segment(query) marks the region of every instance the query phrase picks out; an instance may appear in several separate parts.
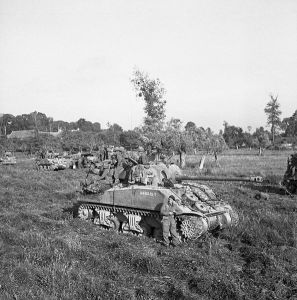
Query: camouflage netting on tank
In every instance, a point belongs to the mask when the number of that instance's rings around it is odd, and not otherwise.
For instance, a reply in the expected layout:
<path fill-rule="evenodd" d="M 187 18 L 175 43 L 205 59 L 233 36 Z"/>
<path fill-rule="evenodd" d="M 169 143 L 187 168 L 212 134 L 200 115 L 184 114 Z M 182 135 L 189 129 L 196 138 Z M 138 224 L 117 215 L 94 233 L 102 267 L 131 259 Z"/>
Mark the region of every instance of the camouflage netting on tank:
<path fill-rule="evenodd" d="M 40 165 L 51 165 L 50 161 L 46 158 L 41 159 L 43 158 L 37 158 L 36 161 L 37 164 Z"/>
<path fill-rule="evenodd" d="M 192 183 L 187 186 L 185 195 L 188 196 L 183 198 L 183 200 L 192 206 L 198 201 L 200 201 L 210 206 L 210 207 L 214 207 L 216 205 L 221 203 L 222 201 L 216 197 L 215 193 L 211 190 L 208 186 L 195 183 Z"/>
<path fill-rule="evenodd" d="M 82 184 L 82 192 L 86 194 L 102 194 L 111 187 L 111 184 L 107 182 L 103 181 L 89 181 L 91 182 L 86 182 Z"/>

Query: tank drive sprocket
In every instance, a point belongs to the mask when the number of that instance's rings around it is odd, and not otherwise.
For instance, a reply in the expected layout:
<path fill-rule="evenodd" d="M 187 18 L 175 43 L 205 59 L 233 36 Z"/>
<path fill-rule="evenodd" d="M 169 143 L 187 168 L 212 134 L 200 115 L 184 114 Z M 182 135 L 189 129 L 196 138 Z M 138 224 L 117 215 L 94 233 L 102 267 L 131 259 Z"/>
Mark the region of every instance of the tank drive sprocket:
<path fill-rule="evenodd" d="M 184 217 L 182 221 L 180 226 L 182 234 L 186 239 L 194 240 L 198 238 L 207 231 L 207 222 L 201 217 L 189 216 L 191 217 Z"/>

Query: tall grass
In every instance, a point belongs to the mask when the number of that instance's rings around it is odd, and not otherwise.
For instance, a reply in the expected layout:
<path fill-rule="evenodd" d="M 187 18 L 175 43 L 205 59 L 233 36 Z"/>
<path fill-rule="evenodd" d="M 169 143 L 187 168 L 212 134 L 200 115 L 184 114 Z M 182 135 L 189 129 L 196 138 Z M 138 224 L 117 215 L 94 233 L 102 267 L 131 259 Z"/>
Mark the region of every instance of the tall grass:
<path fill-rule="evenodd" d="M 239 183 L 209 183 L 219 196 L 228 201 L 237 209 L 240 215 L 240 225 L 215 235 L 208 234 L 199 240 L 187 243 L 177 248 L 164 248 L 152 239 L 99 230 L 96 226 L 73 217 L 72 208 L 76 201 L 75 191 L 86 174 L 82 170 L 68 170 L 56 172 L 34 170 L 32 161 L 26 160 L 15 166 L 0 167 L 0 299 L 249 299 L 293 299 L 297 297 L 297 278 L 296 217 L 297 209 L 296 198 L 292 199 L 285 195 L 270 193 L 268 200 L 256 200 L 253 196 L 257 187 Z M 263 157 L 223 155 L 219 157 L 220 167 L 208 165 L 213 174 L 232 174 L 245 175 L 247 171 L 254 175 L 259 173 L 268 174 L 274 170 L 276 175 L 281 176 L 286 168 L 286 156 L 268 155 Z M 189 164 L 199 162 L 199 157 L 189 157 Z M 195 166 L 186 170 L 188 172 L 199 172 Z M 205 163 L 212 163 L 211 158 Z"/>
<path fill-rule="evenodd" d="M 265 177 L 273 175 L 280 178 L 284 175 L 286 168 L 289 152 L 273 151 L 266 151 L 263 156 L 259 156 L 254 150 L 249 154 L 249 150 L 241 151 L 238 153 L 234 150 L 231 152 L 226 152 L 218 156 L 218 160 L 216 162 L 213 155 L 207 155 L 205 161 L 204 166 L 202 170 L 199 169 L 201 159 L 203 154 L 197 155 L 189 155 L 187 158 L 187 167 L 193 174 L 214 175 L 241 176 L 254 176 L 259 175 Z"/>

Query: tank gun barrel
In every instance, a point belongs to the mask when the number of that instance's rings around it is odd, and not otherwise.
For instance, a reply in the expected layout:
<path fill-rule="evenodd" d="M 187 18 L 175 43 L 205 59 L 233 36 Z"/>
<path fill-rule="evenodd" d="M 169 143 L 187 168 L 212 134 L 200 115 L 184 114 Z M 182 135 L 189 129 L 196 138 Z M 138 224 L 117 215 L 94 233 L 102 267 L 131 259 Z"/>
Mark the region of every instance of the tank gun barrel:
<path fill-rule="evenodd" d="M 225 182 L 229 181 L 247 182 L 263 182 L 263 178 L 261 176 L 241 177 L 217 177 L 211 176 L 213 177 L 207 176 L 188 176 L 182 175 L 184 176 L 176 176 L 175 179 L 177 182 L 188 181 L 221 181 Z"/>

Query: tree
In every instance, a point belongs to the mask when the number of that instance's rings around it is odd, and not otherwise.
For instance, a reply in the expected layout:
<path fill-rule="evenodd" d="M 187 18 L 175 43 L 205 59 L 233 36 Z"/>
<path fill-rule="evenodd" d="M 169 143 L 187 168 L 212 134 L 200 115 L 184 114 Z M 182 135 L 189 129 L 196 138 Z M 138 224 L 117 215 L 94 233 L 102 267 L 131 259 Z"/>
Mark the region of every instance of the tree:
<path fill-rule="evenodd" d="M 109 128 L 103 131 L 104 135 L 104 140 L 106 144 L 117 145 L 117 147 L 120 143 L 120 136 L 123 131 L 122 127 L 119 125 L 115 123 L 113 124 L 108 123 L 107 125 L 108 127 Z"/>
<path fill-rule="evenodd" d="M 37 132 L 40 131 L 48 131 L 49 127 L 49 120 L 46 115 L 40 112 L 35 111 L 31 113 L 30 112 L 30 117 L 32 121 L 30 121 L 34 124 L 34 128 Z"/>
<path fill-rule="evenodd" d="M 285 136 L 288 137 L 293 137 L 293 136 L 297 137 L 297 109 L 290 118 L 284 118 L 282 122 L 281 127 L 285 132 Z"/>
<path fill-rule="evenodd" d="M 48 117 L 49 128 L 49 132 L 52 132 L 53 120 L 53 118 L 52 117 Z"/>
<path fill-rule="evenodd" d="M 1 134 L 5 135 L 10 134 L 13 129 L 13 126 L 15 118 L 13 115 L 9 114 L 4 114 L 0 116 L 0 136 Z"/>
<path fill-rule="evenodd" d="M 179 160 L 181 168 L 185 168 L 185 163 L 186 153 L 193 149 L 193 145 L 194 145 L 191 133 L 182 130 L 182 124 L 181 120 L 176 118 L 172 118 L 167 124 L 162 137 L 162 148 L 167 150 L 167 152 L 176 152 L 179 156 Z"/>
<path fill-rule="evenodd" d="M 253 139 L 252 135 L 248 132 L 244 132 L 243 135 L 243 140 L 246 147 L 252 147 L 253 143 Z"/>
<path fill-rule="evenodd" d="M 274 97 L 272 96 L 274 95 L 270 95 L 271 100 L 268 102 L 264 110 L 267 116 L 267 124 L 272 126 L 271 127 L 272 142 L 274 145 L 276 130 L 280 125 L 281 124 L 280 117 L 281 114 L 280 105 L 277 100 L 278 100 L 278 96 Z"/>
<path fill-rule="evenodd" d="M 40 147 L 41 149 L 41 147 L 47 150 L 55 152 L 60 152 L 62 149 L 61 141 L 60 138 L 49 135 L 45 134 L 47 135 L 39 135 L 38 140 Z M 20 145 L 21 150 L 24 151 L 24 148 L 27 149 L 26 144 L 25 145 L 24 143 Z"/>
<path fill-rule="evenodd" d="M 95 122 L 94 124 L 93 122 L 93 131 L 96 132 L 100 132 L 101 130 L 101 124 L 99 122 Z"/>
<path fill-rule="evenodd" d="M 163 99 L 165 94 L 165 89 L 163 85 L 159 79 L 153 79 L 147 74 L 136 69 L 133 74 L 131 81 L 134 87 L 137 97 L 145 102 L 144 111 L 145 113 L 144 124 L 139 130 L 142 140 L 143 144 L 146 148 L 151 150 L 154 149 L 157 153 L 157 158 L 160 153 L 163 146 L 162 144 L 164 124 L 165 118 L 165 109 L 166 101 Z"/>
<path fill-rule="evenodd" d="M 269 132 L 263 129 L 265 128 L 261 127 L 259 129 L 258 127 L 253 135 L 253 137 L 257 140 L 253 140 L 253 144 L 254 146 L 258 146 L 262 148 L 265 148 L 271 145 L 271 142 L 269 138 Z"/>
<path fill-rule="evenodd" d="M 84 118 L 80 118 L 77 122 L 77 127 L 78 125 L 79 130 L 87 132 L 88 131 L 93 131 L 93 126 L 92 122 L 88 121 L 87 122 Z"/>
<path fill-rule="evenodd" d="M 133 130 L 127 130 L 129 131 L 125 131 L 120 134 L 120 142 L 121 146 L 125 147 L 125 148 L 130 150 L 138 148 L 142 144 L 141 141 L 140 133 L 137 132 Z"/>
<path fill-rule="evenodd" d="M 192 131 L 196 129 L 196 124 L 194 122 L 190 121 L 185 125 L 185 130 L 188 131 Z"/>
<path fill-rule="evenodd" d="M 165 89 L 159 79 L 152 79 L 145 73 L 135 69 L 132 80 L 131 81 L 134 86 L 136 93 L 137 97 L 145 101 L 145 105 L 144 110 L 146 114 L 144 120 L 144 124 L 147 131 L 159 131 L 163 128 L 165 117 L 165 106 L 166 102 L 163 98 L 165 93 Z"/>
<path fill-rule="evenodd" d="M 244 137 L 243 130 L 242 128 L 231 125 L 230 125 L 226 122 L 224 122 L 224 131 L 223 136 L 225 140 L 225 141 L 229 147 L 234 147 L 238 148 L 240 146 L 244 143 Z"/>

